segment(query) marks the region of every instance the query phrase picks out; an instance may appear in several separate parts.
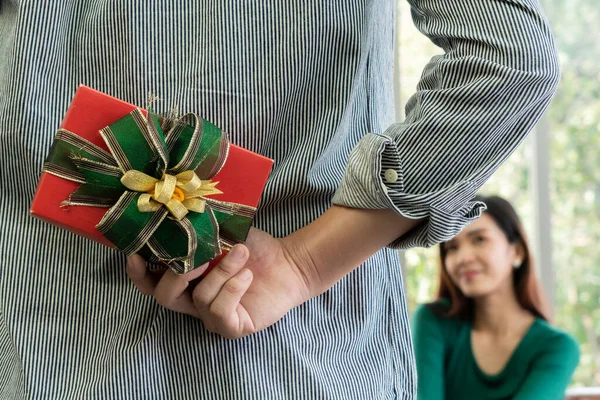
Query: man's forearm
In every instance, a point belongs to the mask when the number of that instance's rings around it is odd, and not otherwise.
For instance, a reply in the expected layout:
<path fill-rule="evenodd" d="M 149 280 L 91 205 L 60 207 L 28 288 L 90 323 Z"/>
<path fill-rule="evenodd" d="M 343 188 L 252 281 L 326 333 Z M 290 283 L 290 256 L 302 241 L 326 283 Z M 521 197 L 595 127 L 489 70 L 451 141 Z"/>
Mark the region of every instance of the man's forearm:
<path fill-rule="evenodd" d="M 404 218 L 392 210 L 369 210 L 348 208 L 339 206 L 332 206 L 319 218 L 303 228 L 282 239 L 291 252 L 295 262 L 304 270 L 312 296 L 317 295 L 325 291 L 379 250 L 406 233 L 419 224 L 420 220 Z"/>

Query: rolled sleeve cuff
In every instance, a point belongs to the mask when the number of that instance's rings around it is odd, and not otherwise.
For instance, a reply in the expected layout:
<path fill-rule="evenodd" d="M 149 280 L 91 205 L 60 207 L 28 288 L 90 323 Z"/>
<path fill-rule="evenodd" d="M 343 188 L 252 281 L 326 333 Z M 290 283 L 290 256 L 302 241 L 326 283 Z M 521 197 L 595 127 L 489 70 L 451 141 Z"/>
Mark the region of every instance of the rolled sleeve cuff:
<path fill-rule="evenodd" d="M 430 247 L 449 240 L 457 234 L 472 221 L 478 218 L 485 209 L 484 203 L 473 201 L 477 188 L 468 180 L 464 180 L 448 187 L 433 191 L 421 190 L 414 194 L 405 192 L 405 176 L 402 168 L 401 155 L 393 139 L 385 135 L 367 134 L 358 144 L 350 155 L 343 179 L 333 198 L 333 204 L 352 208 L 373 209 L 392 209 L 402 216 L 412 219 L 424 219 L 423 223 L 403 236 L 390 243 L 389 247 L 397 249 L 406 249 L 414 247 Z M 426 188 L 438 180 L 427 176 L 427 170 L 423 169 L 420 176 L 412 176 L 413 186 Z"/>

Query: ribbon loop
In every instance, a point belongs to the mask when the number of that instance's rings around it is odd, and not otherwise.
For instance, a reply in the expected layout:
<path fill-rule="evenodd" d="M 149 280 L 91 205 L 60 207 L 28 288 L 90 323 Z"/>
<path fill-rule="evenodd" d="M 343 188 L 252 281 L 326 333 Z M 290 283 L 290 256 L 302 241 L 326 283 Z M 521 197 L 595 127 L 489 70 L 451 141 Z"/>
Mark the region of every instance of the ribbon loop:
<path fill-rule="evenodd" d="M 188 214 L 188 210 L 184 204 L 180 201 L 174 198 L 172 198 L 167 202 L 166 207 L 171 213 L 176 220 L 180 220 Z"/>
<path fill-rule="evenodd" d="M 148 193 L 145 193 L 140 195 L 137 205 L 140 212 L 152 212 L 156 211 L 162 207 L 162 204 L 157 202 L 152 199 L 152 195 Z"/>
<path fill-rule="evenodd" d="M 203 213 L 205 210 L 206 202 L 204 199 L 198 198 L 188 198 L 183 201 L 183 204 L 188 210 L 193 211 L 199 213 Z"/>
<path fill-rule="evenodd" d="M 173 195 L 176 186 L 177 180 L 175 176 L 167 174 L 163 174 L 163 179 L 155 184 L 153 199 L 165 205 L 169 202 Z"/>
<path fill-rule="evenodd" d="M 121 178 L 121 183 L 127 188 L 133 191 L 145 192 L 149 192 L 150 190 L 154 189 L 155 185 L 159 180 L 142 172 L 135 170 L 128 170 Z"/>
<path fill-rule="evenodd" d="M 202 183 L 201 179 L 198 176 L 194 171 L 189 170 L 180 173 L 176 175 L 177 179 L 177 186 L 186 192 L 190 193 L 194 192 L 201 187 Z"/>

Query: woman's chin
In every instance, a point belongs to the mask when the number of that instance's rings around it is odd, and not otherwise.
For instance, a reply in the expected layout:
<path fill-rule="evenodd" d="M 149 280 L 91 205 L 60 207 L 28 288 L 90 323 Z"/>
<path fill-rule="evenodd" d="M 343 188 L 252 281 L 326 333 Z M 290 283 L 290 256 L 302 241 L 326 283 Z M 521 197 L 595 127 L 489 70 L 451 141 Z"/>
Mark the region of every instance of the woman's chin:
<path fill-rule="evenodd" d="M 461 290 L 464 296 L 468 298 L 475 299 L 486 296 L 490 293 L 489 289 L 481 286 L 482 285 L 465 285 L 461 287 Z"/>

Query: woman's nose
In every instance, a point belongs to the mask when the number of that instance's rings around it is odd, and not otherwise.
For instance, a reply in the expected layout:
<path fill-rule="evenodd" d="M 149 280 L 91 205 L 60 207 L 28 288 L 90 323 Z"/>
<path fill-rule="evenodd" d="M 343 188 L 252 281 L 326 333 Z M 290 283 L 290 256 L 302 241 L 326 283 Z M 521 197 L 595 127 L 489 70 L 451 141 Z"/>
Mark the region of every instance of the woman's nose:
<path fill-rule="evenodd" d="M 456 254 L 456 258 L 458 265 L 467 264 L 474 260 L 474 252 L 468 247 L 470 246 L 462 246 L 457 250 Z"/>

